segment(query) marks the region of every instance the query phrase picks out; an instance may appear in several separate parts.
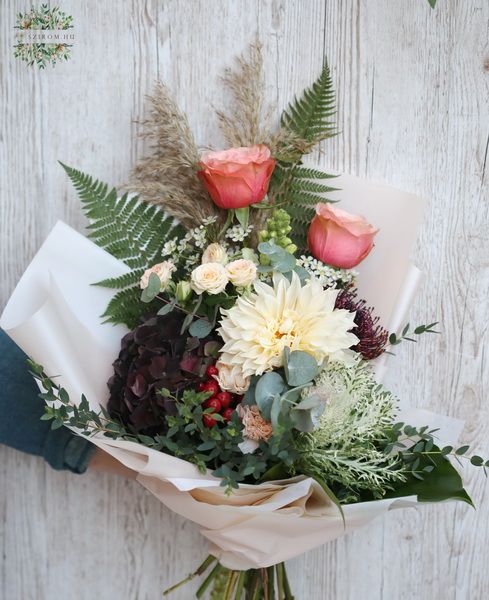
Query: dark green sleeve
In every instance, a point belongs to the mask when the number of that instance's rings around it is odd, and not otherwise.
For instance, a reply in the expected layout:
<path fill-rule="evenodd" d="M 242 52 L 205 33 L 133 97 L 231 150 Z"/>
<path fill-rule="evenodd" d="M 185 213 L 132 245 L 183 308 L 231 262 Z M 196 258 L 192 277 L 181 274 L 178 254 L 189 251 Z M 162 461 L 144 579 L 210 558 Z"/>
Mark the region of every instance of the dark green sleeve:
<path fill-rule="evenodd" d="M 27 357 L 1 329 L 0 332 L 0 443 L 27 453 L 41 456 L 55 469 L 66 469 L 76 473 L 84 473 L 96 448 L 90 442 L 74 434 L 68 429 L 64 427 L 51 431 L 51 421 L 41 421 L 40 418 L 44 411 L 44 403 L 38 396 L 39 390 L 29 372 L 26 362 Z"/>

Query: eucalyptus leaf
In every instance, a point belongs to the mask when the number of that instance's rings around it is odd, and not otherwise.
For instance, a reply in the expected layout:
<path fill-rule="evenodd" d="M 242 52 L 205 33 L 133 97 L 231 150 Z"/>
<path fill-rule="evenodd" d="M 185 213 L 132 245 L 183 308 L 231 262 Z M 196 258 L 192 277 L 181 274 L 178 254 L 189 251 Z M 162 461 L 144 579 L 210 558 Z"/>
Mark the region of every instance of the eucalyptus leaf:
<path fill-rule="evenodd" d="M 273 430 L 277 429 L 279 425 L 279 417 L 282 410 L 283 403 L 281 395 L 276 395 L 273 400 L 270 413 L 270 418 L 272 425 Z"/>
<path fill-rule="evenodd" d="M 189 334 L 198 338 L 204 338 L 209 335 L 212 330 L 213 326 L 207 319 L 199 319 L 192 322 L 189 328 Z"/>
<path fill-rule="evenodd" d="M 156 273 L 151 273 L 148 280 L 148 284 L 146 288 L 142 290 L 141 297 L 141 301 L 147 303 L 151 302 L 158 294 L 161 289 L 161 281 Z"/>
<path fill-rule="evenodd" d="M 299 431 L 304 432 L 310 432 L 314 430 L 314 423 L 312 419 L 311 415 L 309 411 L 299 411 L 295 410 L 290 412 L 290 416 L 295 428 Z"/>
<path fill-rule="evenodd" d="M 270 420 L 272 404 L 276 396 L 280 396 L 287 389 L 287 385 L 279 374 L 275 372 L 269 372 L 262 376 L 258 381 L 256 385 L 255 396 L 255 401 L 264 419 Z"/>
<path fill-rule="evenodd" d="M 316 359 L 309 353 L 301 351 L 286 352 L 290 349 L 286 349 L 284 357 L 284 366 L 287 383 L 291 386 L 300 386 L 311 382 L 318 373 L 318 365 Z"/>
<path fill-rule="evenodd" d="M 168 314 L 174 310 L 176 304 L 175 300 L 173 300 L 163 306 L 158 310 L 157 314 L 161 316 Z"/>
<path fill-rule="evenodd" d="M 309 410 L 323 406 L 323 412 L 324 410 L 325 402 L 318 394 L 312 394 L 306 398 L 292 409 L 296 410 Z"/>

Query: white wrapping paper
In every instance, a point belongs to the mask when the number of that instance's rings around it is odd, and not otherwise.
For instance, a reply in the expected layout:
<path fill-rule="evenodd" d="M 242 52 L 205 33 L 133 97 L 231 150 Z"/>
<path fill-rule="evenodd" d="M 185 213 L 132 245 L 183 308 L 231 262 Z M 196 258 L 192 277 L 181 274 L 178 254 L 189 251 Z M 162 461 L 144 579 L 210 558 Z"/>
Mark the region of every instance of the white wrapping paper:
<path fill-rule="evenodd" d="M 237 569 L 265 567 L 295 556 L 357 528 L 390 509 L 418 504 L 415 497 L 344 505 L 345 525 L 338 510 L 317 483 L 307 477 L 256 485 L 243 485 L 230 497 L 226 497 L 216 478 L 200 474 L 192 464 L 134 443 L 94 436 L 92 442 L 138 474 L 137 480 L 169 508 L 200 525 L 202 533 L 211 543 L 210 550 L 227 567 Z M 25 352 L 38 363 L 65 388 L 74 402 L 78 402 L 83 392 L 93 408 L 106 403 L 108 394 L 106 383 L 112 373 L 112 364 L 119 352 L 121 339 L 127 330 L 124 326 L 102 325 L 100 318 L 112 295 L 112 290 L 89 285 L 104 278 L 125 273 L 128 267 L 64 224 L 59 221 L 26 271 L 12 295 L 0 319 L 0 325 Z M 374 250 L 361 266 L 358 284 L 360 295 L 368 300 L 389 330 L 397 330 L 402 323 L 419 281 L 419 272 L 409 263 L 410 250 L 422 212 L 423 202 L 415 196 L 350 176 L 342 176 L 340 180 L 342 207 L 363 215 L 380 230 Z M 443 444 L 455 443 L 462 423 L 445 417 L 441 419 L 425 411 L 404 409 L 402 417 L 405 421 L 441 424 L 440 439 Z M 380 375 L 384 367 L 382 362 L 376 366 Z"/>

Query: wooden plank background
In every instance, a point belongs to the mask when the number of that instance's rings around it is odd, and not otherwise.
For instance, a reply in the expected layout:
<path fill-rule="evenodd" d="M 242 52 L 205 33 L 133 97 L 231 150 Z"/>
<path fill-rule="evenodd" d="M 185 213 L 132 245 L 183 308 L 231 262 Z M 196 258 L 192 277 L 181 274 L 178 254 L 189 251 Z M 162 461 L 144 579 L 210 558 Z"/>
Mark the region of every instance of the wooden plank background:
<path fill-rule="evenodd" d="M 429 274 L 412 311 L 412 322 L 442 321 L 443 335 L 401 347 L 390 369 L 390 385 L 409 402 L 466 420 L 465 439 L 487 457 L 489 453 L 489 370 L 487 365 L 489 276 L 488 177 L 486 170 L 489 138 L 489 0 L 440 0 L 434 12 L 425 0 L 109 0 L 61 1 L 61 8 L 73 15 L 77 38 L 72 61 L 39 72 L 12 57 L 14 14 L 29 7 L 24 1 L 3 0 L 0 5 L 0 187 L 0 306 L 4 305 L 20 275 L 58 218 L 81 230 L 85 224 L 74 192 L 57 162 L 58 158 L 117 186 L 143 151 L 135 120 L 144 114 L 145 97 L 158 77 L 167 82 L 189 118 L 199 144 L 222 145 L 210 105 L 225 102 L 217 76 L 258 32 L 264 44 L 268 97 L 280 108 L 316 76 L 326 55 L 331 63 L 338 92 L 340 137 L 324 146 L 324 154 L 313 158 L 321 166 L 381 180 L 432 199 L 415 250 L 415 260 Z M 157 599 L 162 589 L 188 572 L 203 556 L 206 547 L 194 525 L 171 513 L 135 483 L 93 473 L 82 476 L 53 472 L 39 460 L 2 447 L 0 453 L 0 597 L 4 600 Z M 489 486 L 481 472 L 470 472 L 468 486 L 479 508 L 476 512 L 458 503 L 392 513 L 371 526 L 289 562 L 298 600 L 484 600 L 489 597 Z M 174 595 L 175 600 L 190 599 L 192 586 Z"/>

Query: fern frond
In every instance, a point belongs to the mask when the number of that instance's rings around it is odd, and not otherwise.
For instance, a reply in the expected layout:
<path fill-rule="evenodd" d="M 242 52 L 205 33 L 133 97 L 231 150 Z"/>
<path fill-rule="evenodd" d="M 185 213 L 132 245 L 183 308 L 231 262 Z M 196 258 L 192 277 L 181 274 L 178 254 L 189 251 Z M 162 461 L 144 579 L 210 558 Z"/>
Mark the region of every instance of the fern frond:
<path fill-rule="evenodd" d="M 317 194 L 328 193 L 333 191 L 337 191 L 338 188 L 336 188 L 315 182 L 311 180 L 303 179 L 297 179 L 294 173 L 294 178 L 291 183 L 290 189 L 293 191 L 304 192 L 309 192 Z"/>
<path fill-rule="evenodd" d="M 140 321 L 142 316 L 146 315 L 153 314 L 157 311 L 159 305 L 154 301 L 151 303 L 144 303 L 140 301 L 141 291 L 138 286 L 133 286 L 120 291 L 116 293 L 109 303 L 105 311 L 101 316 L 104 323 L 112 323 L 114 324 L 123 323 L 132 330 Z"/>
<path fill-rule="evenodd" d="M 331 174 L 315 169 L 307 167 L 301 166 L 296 166 L 294 169 L 294 179 L 326 179 L 335 178 L 336 175 Z"/>
<path fill-rule="evenodd" d="M 90 176 L 61 163 L 76 189 L 81 200 L 83 209 L 90 222 L 88 226 L 88 237 L 99 246 L 126 264 L 132 271 L 122 276 L 103 280 L 93 284 L 114 289 L 120 289 L 109 304 L 103 316 L 107 322 L 124 323 L 131 328 L 136 324 L 140 316 L 148 312 L 149 306 L 140 301 L 139 280 L 145 269 L 161 261 L 164 244 L 170 239 L 183 237 L 185 231 L 175 220 L 160 209 L 125 194 L 119 198 L 115 189 L 109 189 L 108 185 L 94 179 Z"/>
<path fill-rule="evenodd" d="M 315 205 L 320 202 L 329 202 L 328 198 L 323 195 L 338 189 L 317 181 L 336 177 L 316 169 L 307 167 L 302 164 L 303 155 L 311 151 L 314 146 L 323 140 L 337 134 L 333 118 L 336 113 L 335 96 L 329 67 L 325 61 L 320 77 L 297 99 L 282 112 L 281 123 L 282 134 L 278 139 L 284 139 L 282 149 L 279 142 L 276 152 L 278 161 L 272 177 L 269 193 L 272 202 L 282 207 L 290 214 L 292 229 L 291 237 L 300 250 L 306 248 L 307 227 L 315 213 Z"/>
<path fill-rule="evenodd" d="M 310 88 L 306 88 L 300 98 L 291 103 L 287 109 L 283 111 L 281 118 L 282 127 L 295 133 L 299 138 L 311 143 L 316 144 L 323 140 L 336 134 L 335 124 L 332 119 L 336 113 L 335 95 L 332 80 L 327 62 L 325 62 L 321 73 L 319 77 Z"/>
<path fill-rule="evenodd" d="M 132 287 L 136 284 L 138 284 L 144 272 L 144 269 L 137 269 L 139 270 L 134 270 L 127 273 L 118 277 L 108 278 L 95 283 L 92 285 L 114 289 L 123 289 L 128 287 Z"/>

